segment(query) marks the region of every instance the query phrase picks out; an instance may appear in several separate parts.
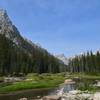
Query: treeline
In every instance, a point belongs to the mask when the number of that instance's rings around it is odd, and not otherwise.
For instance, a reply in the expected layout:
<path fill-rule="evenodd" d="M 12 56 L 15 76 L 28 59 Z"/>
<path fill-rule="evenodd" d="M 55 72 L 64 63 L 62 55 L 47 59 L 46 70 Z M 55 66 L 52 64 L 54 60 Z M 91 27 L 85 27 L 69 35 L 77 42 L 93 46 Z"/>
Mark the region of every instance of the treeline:
<path fill-rule="evenodd" d="M 3 35 L 0 34 L 0 75 L 10 75 L 8 74 L 14 75 L 18 75 L 22 73 L 22 74 L 33 73 L 56 73 L 64 71 L 66 71 L 66 68 L 64 64 L 60 61 L 50 54 L 45 50 L 40 49 L 33 46 L 31 50 L 31 53 L 29 52 L 24 51 L 24 50 L 17 45 L 12 42 L 12 41 L 8 39 Z"/>
<path fill-rule="evenodd" d="M 93 54 L 92 50 L 91 52 L 87 52 L 87 54 L 83 54 L 79 56 L 77 56 L 69 60 L 69 65 L 68 65 L 71 72 L 80 72 L 93 73 L 100 73 L 100 54 L 98 50 L 96 54 Z"/>

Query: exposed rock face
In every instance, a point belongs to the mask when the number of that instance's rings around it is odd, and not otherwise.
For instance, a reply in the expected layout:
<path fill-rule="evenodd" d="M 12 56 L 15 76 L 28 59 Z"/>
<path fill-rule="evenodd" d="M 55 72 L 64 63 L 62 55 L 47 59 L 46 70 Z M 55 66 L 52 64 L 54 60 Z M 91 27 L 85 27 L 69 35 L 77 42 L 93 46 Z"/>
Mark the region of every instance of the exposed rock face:
<path fill-rule="evenodd" d="M 12 23 L 7 14 L 6 10 L 2 10 L 1 8 L 0 13 L 0 34 L 3 34 L 4 35 L 11 40 L 16 44 L 18 44 L 16 45 L 20 44 L 21 40 L 22 39 L 18 30 L 17 29 Z"/>
<path fill-rule="evenodd" d="M 68 60 L 65 56 L 64 54 L 59 54 L 61 55 L 55 55 L 55 57 L 64 62 L 65 65 L 68 65 Z"/>

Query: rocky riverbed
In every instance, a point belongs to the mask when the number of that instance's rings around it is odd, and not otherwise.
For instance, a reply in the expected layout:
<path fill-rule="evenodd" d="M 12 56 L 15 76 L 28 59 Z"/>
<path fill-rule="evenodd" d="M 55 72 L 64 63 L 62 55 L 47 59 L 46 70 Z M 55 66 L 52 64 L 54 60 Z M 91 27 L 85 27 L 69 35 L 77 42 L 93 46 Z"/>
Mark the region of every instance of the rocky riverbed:
<path fill-rule="evenodd" d="M 68 92 L 70 93 L 63 93 L 62 95 L 58 95 L 46 96 L 39 100 L 100 100 L 100 92 L 92 93 L 91 93 L 87 91 L 73 90 L 73 91 Z"/>
<path fill-rule="evenodd" d="M 61 100 L 100 100 L 100 92 L 92 93 L 91 93 L 87 91 L 74 90 L 72 91 L 68 92 L 70 93 L 65 93 L 61 96 Z"/>
<path fill-rule="evenodd" d="M 74 90 L 72 91 L 68 92 L 70 93 L 65 93 L 61 95 L 57 95 L 45 96 L 43 98 L 35 99 L 30 99 L 32 100 L 100 100 L 100 92 L 92 93 L 91 93 L 87 91 Z M 20 100 L 30 100 L 26 98 L 25 98 L 21 98 Z"/>

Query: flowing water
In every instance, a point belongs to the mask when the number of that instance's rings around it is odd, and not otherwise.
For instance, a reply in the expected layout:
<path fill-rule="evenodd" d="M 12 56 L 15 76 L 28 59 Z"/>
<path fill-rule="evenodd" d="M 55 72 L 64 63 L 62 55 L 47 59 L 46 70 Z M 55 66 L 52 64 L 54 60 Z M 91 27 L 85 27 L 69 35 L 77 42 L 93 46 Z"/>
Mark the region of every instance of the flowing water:
<path fill-rule="evenodd" d="M 39 98 L 47 95 L 53 95 L 60 94 L 71 91 L 72 90 L 79 89 L 79 87 L 84 87 L 82 88 L 87 87 L 92 84 L 93 85 L 95 81 L 96 80 L 91 80 L 87 79 L 89 80 L 83 79 L 76 81 L 76 84 L 63 84 L 58 87 L 49 89 L 35 89 L 31 90 L 33 89 L 29 90 L 21 91 L 8 94 L 1 94 L 0 96 L 0 100 L 19 100 L 20 98 L 24 98 L 24 97 L 29 99 L 27 100 L 31 100 L 35 98 Z"/>
<path fill-rule="evenodd" d="M 34 90 L 36 89 L 32 90 L 21 91 L 17 92 L 8 94 L 4 94 L 0 95 L 0 100 L 18 100 L 20 98 L 25 98 L 23 97 L 28 98 L 30 99 L 28 100 L 32 99 L 45 96 L 47 95 L 51 95 L 62 94 L 63 92 L 67 92 L 74 89 L 75 86 L 71 84 L 72 85 L 68 84 L 70 85 L 60 85 L 59 87 L 48 89 L 38 89 Z"/>

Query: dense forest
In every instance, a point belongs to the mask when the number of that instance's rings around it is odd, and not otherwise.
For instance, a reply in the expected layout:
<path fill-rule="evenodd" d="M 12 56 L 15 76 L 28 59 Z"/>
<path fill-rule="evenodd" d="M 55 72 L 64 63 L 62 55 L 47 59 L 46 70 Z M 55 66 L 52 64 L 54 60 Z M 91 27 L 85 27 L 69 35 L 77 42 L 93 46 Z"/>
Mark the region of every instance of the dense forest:
<path fill-rule="evenodd" d="M 41 49 L 37 47 L 37 48 L 33 46 L 31 50 L 31 54 L 30 52 L 27 52 L 14 43 L 9 39 L 5 37 L 6 36 L 0 34 L 0 74 L 2 75 L 6 75 L 10 74 L 15 75 L 31 73 L 33 72 L 34 73 L 56 73 L 61 72 L 66 70 L 65 66 L 61 61 L 57 59 L 46 51 L 45 49 Z"/>
<path fill-rule="evenodd" d="M 87 52 L 87 54 L 83 54 L 78 56 L 76 56 L 73 58 L 69 60 L 69 68 L 71 72 L 79 72 L 94 73 L 100 73 L 100 52 L 98 51 L 94 54 L 92 51 L 91 52 Z"/>
<path fill-rule="evenodd" d="M 13 24 L 8 16 L 6 11 L 4 10 L 0 10 L 0 74 L 3 75 L 15 75 L 31 73 L 56 73 L 64 71 L 66 71 L 66 68 L 63 62 L 59 60 L 49 53 L 47 50 L 24 38 L 23 38 L 18 30 L 14 24 L 13 26 Z"/>

